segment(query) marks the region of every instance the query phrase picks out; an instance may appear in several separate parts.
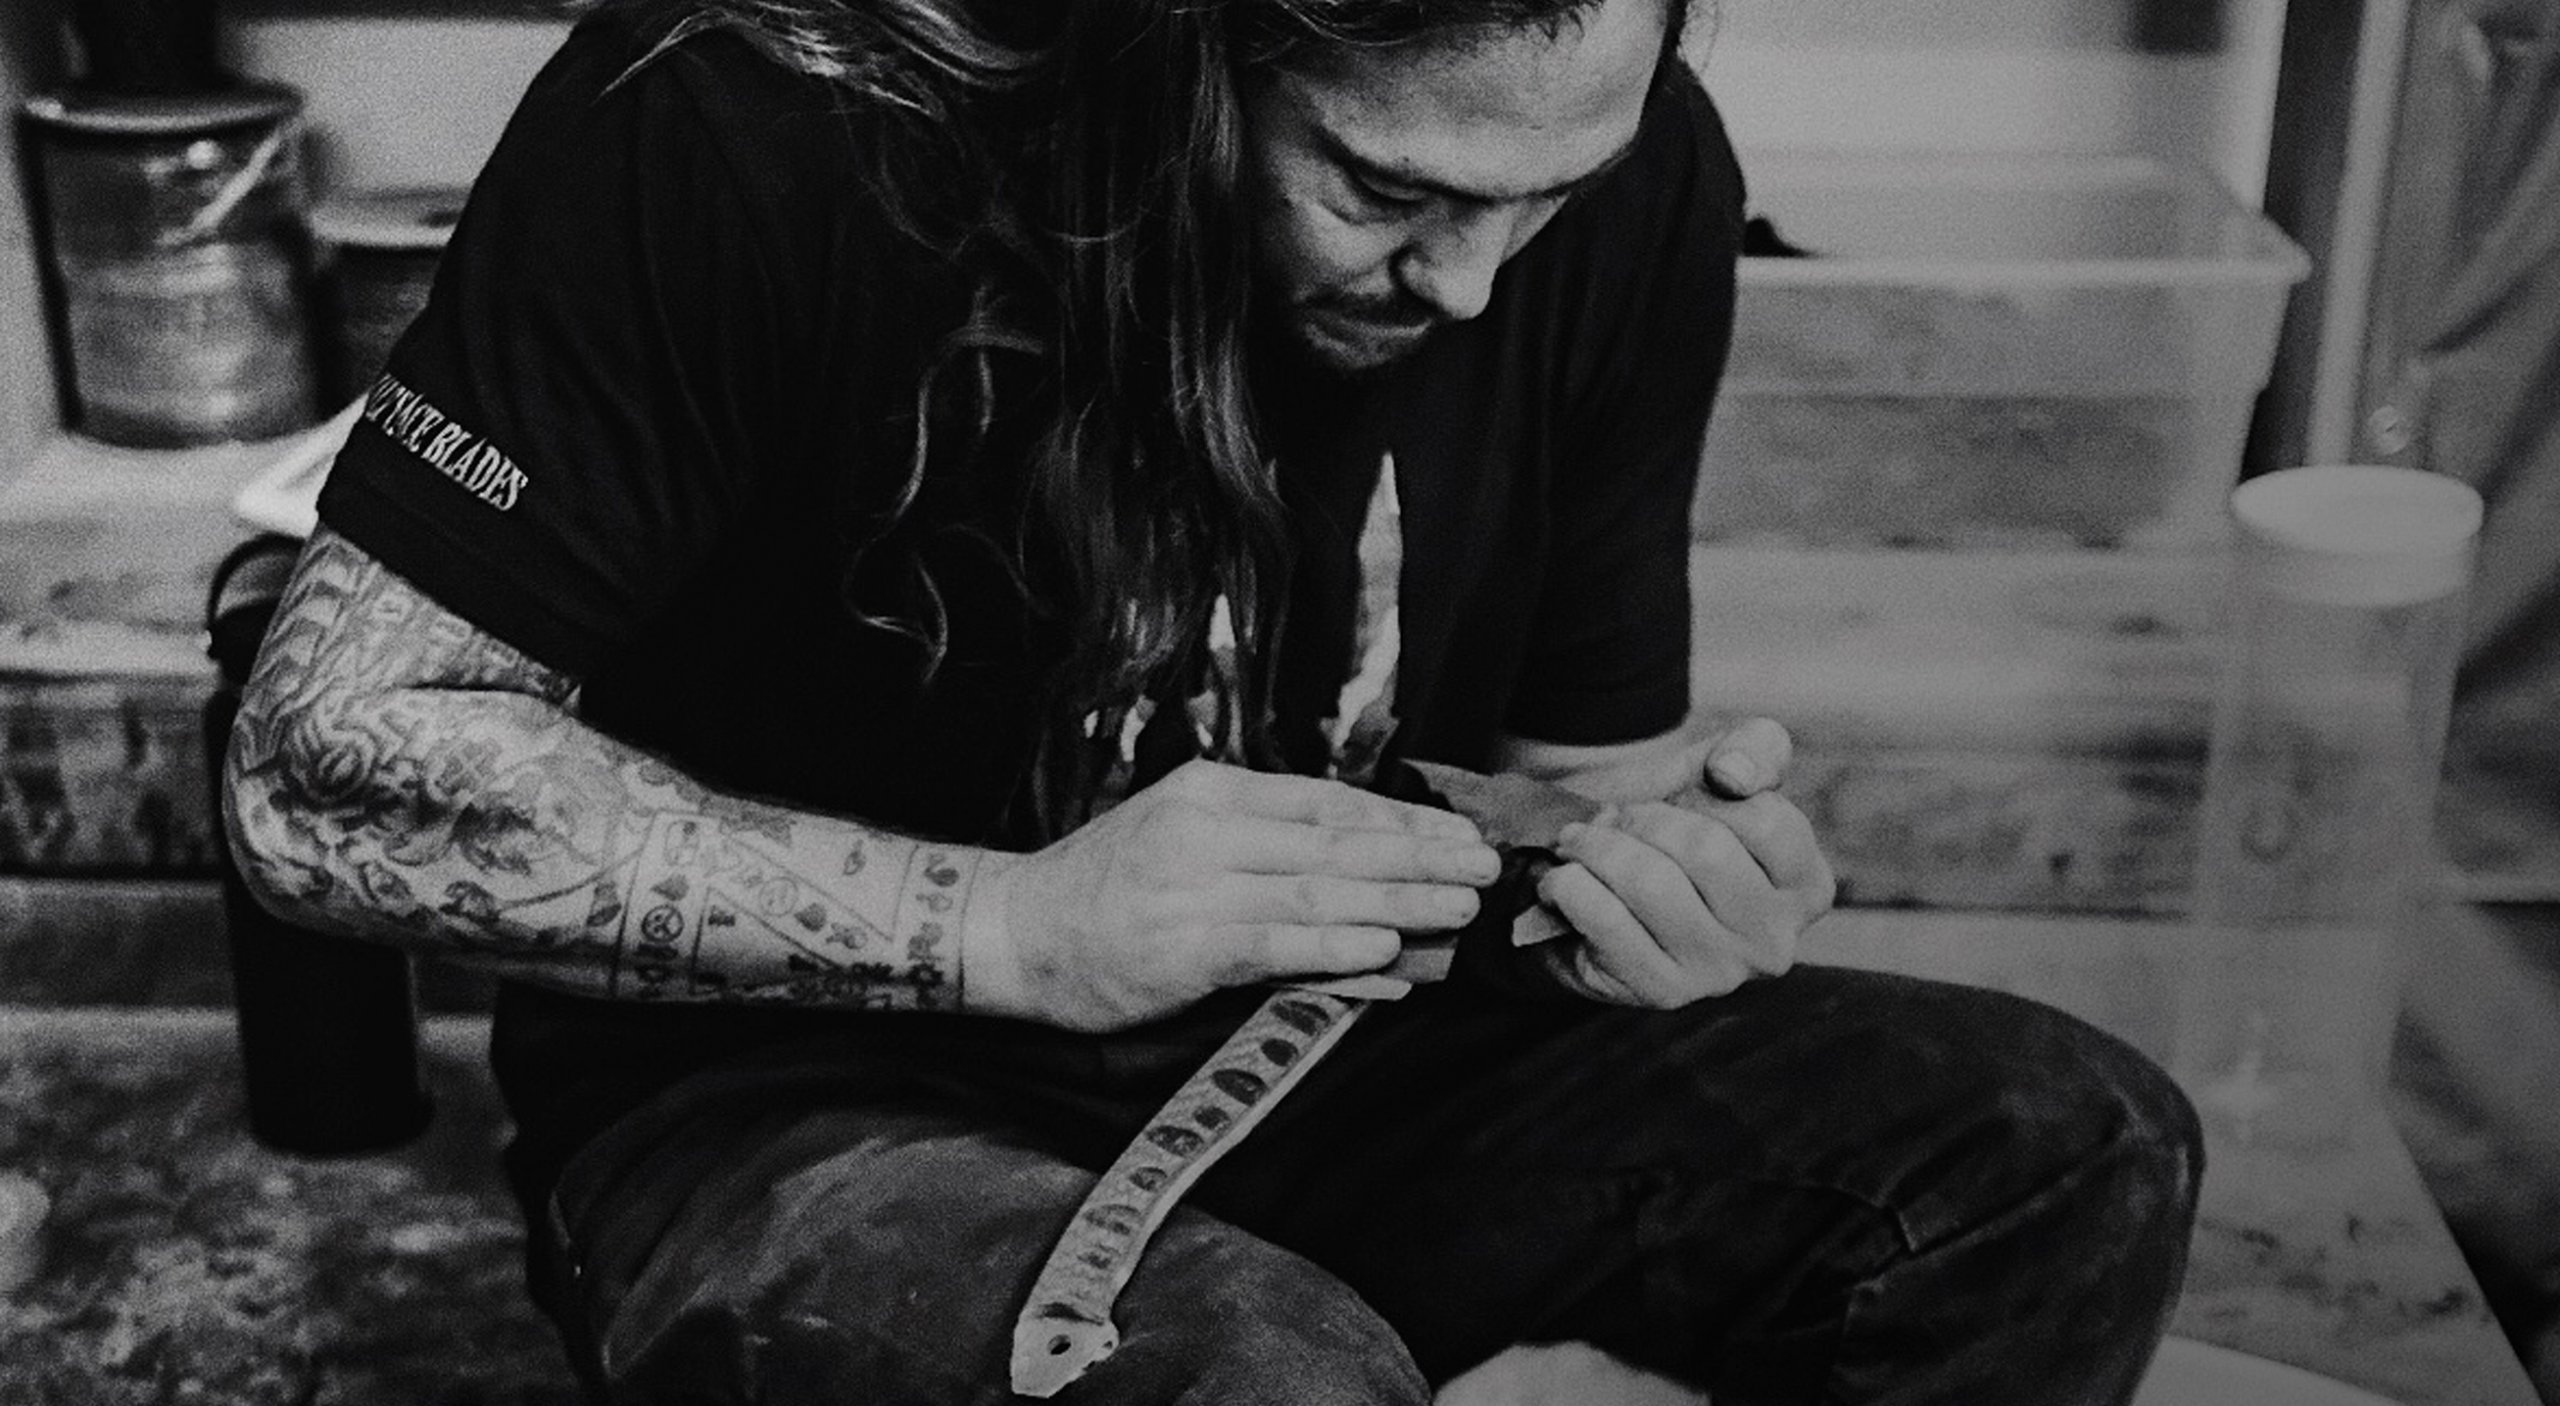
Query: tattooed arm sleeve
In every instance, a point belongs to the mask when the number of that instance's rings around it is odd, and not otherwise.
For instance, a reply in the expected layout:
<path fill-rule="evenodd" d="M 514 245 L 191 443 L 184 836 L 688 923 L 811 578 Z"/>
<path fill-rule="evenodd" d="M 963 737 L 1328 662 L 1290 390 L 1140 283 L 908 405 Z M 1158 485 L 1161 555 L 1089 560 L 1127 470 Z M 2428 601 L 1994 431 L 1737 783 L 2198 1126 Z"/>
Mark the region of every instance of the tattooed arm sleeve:
<path fill-rule="evenodd" d="M 944 1009 L 966 1006 L 959 933 L 981 874 L 1007 858 L 717 792 L 578 721 L 569 706 L 576 684 L 443 609 L 366 553 L 323 527 L 305 550 L 249 682 L 225 767 L 224 816 L 244 878 L 265 905 L 306 926 L 442 954 L 567 992 L 615 998 Z"/>

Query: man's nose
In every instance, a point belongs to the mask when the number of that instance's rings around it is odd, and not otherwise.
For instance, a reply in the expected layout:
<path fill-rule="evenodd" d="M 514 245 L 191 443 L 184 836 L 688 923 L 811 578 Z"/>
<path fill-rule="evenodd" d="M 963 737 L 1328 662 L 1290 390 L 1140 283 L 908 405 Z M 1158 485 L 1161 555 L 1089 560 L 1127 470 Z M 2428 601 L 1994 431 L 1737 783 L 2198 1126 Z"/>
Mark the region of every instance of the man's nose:
<path fill-rule="evenodd" d="M 1427 303 L 1443 318 L 1457 322 L 1478 316 L 1489 303 L 1492 282 L 1510 247 L 1515 212 L 1499 205 L 1446 213 L 1407 245 L 1395 261 L 1395 276 L 1406 293 Z"/>

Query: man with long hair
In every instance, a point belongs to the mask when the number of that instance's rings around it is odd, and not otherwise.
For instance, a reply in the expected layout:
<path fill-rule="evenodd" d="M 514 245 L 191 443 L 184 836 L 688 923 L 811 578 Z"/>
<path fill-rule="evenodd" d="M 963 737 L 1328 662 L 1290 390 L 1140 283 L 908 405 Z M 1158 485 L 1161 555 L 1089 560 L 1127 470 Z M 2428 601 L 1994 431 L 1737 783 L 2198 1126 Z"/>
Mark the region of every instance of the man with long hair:
<path fill-rule="evenodd" d="M 503 976 L 492 1055 L 518 1129 L 508 1168 L 528 1214 L 534 1287 L 597 1397 L 620 1402 L 1002 1400 L 1011 1315 L 1093 1175 L 1273 984 L 1379 972 L 1410 942 L 1467 926 L 1503 861 L 1467 819 L 1351 784 L 1382 756 L 1531 774 L 1609 803 L 1560 837 L 1535 896 L 1567 934 L 1535 950 L 1531 986 L 1445 981 L 1375 1010 L 1166 1223 L 1117 1309 L 1125 1340 L 1067 1399 L 1120 1402 L 1417 1402 L 1511 1343 L 1576 1341 L 1733 1402 L 2121 1401 L 2154 1345 L 2182 1266 L 2199 1157 L 2186 1104 L 2133 1052 L 2052 1011 L 1985 992 L 1789 965 L 1834 883 L 1804 816 L 1777 793 L 1788 739 L 1765 720 L 1688 742 L 1687 503 L 1732 317 L 1742 175 L 1680 45 L 1699 23 L 1680 0 L 612 0 L 582 20 L 528 93 L 475 188 L 426 309 L 366 399 L 246 696 L 229 761 L 225 811 L 242 872 L 267 904 L 305 924 L 472 961 Z"/>

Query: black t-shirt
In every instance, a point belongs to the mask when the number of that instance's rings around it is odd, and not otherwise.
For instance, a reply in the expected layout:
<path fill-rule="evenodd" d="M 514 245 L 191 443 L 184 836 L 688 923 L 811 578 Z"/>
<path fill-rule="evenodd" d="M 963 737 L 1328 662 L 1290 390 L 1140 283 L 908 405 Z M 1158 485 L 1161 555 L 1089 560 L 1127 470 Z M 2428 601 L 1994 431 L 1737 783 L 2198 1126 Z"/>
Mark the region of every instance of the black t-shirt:
<path fill-rule="evenodd" d="M 862 195 L 890 126 L 825 81 L 786 69 L 732 35 L 705 32 L 632 69 L 653 36 L 611 8 L 582 22 L 532 85 L 473 191 L 424 312 L 394 353 L 322 494 L 322 519 L 447 607 L 548 665 L 582 678 L 582 715 L 715 784 L 939 838 L 1003 845 L 1036 733 L 1037 682 L 1062 645 L 1023 600 L 997 543 L 1014 541 L 1007 474 L 963 463 L 931 463 L 905 539 L 931 572 L 948 614 L 949 654 L 923 689 L 912 642 L 855 620 L 842 593 L 849 515 L 883 507 L 907 474 L 920 369 L 969 306 L 969 273 L 899 229 Z M 1394 372 L 1350 384 L 1275 366 L 1257 368 L 1257 400 L 1300 546 L 1277 698 L 1284 736 L 1328 712 L 1350 660 L 1354 542 L 1383 457 L 1390 455 L 1405 528 L 1395 706 L 1403 753 L 1481 767 L 1501 733 L 1581 745 L 1640 739 L 1675 727 L 1687 711 L 1687 515 L 1705 420 L 1728 344 L 1743 205 L 1739 169 L 1706 96 L 1684 71 L 1660 86 L 1631 159 L 1560 212 L 1501 272 L 1485 314 L 1441 332 Z M 518 1172 L 536 1189 L 582 1139 L 662 1085 L 716 1057 L 858 1015 L 608 1004 L 511 988 L 499 1007 L 498 1066 L 525 1140 Z M 1000 422 L 985 454 L 1020 448 Z"/>

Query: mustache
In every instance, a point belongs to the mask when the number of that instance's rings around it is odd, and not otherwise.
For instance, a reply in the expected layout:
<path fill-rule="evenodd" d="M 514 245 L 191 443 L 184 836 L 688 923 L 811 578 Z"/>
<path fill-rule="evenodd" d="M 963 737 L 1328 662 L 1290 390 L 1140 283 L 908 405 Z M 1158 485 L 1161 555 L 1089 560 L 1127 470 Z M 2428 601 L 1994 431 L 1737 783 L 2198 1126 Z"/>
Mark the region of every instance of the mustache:
<path fill-rule="evenodd" d="M 1363 295 L 1336 291 L 1329 291 L 1308 296 L 1300 304 L 1302 310 L 1327 313 L 1370 324 L 1391 332 L 1422 331 L 1438 326 L 1443 319 L 1428 305 L 1406 294 Z"/>

